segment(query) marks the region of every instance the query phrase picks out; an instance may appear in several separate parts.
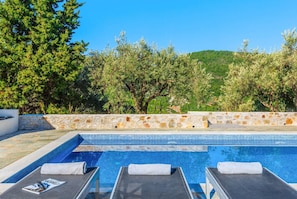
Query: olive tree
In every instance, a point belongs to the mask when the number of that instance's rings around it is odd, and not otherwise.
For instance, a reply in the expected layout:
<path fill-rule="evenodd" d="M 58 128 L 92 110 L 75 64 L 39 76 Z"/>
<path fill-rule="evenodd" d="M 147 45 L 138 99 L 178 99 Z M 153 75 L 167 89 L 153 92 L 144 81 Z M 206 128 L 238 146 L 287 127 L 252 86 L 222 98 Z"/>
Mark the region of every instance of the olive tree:
<path fill-rule="evenodd" d="M 230 65 L 228 75 L 222 87 L 222 96 L 220 96 L 220 103 L 222 110 L 231 111 L 255 111 L 259 110 L 278 111 L 284 111 L 292 109 L 296 109 L 296 75 L 296 43 L 297 39 L 295 31 L 289 31 L 284 34 L 285 43 L 280 51 L 270 53 L 260 52 L 256 50 L 249 52 L 247 50 L 248 43 L 245 43 L 243 51 L 236 54 L 242 59 L 242 62 Z"/>
<path fill-rule="evenodd" d="M 284 74 L 283 82 L 286 87 L 286 90 L 290 98 L 291 106 L 295 112 L 297 108 L 297 33 L 295 29 L 292 30 L 288 30 L 283 33 L 283 35 L 285 42 L 282 48 L 283 64 L 283 70 L 282 70 Z"/>
<path fill-rule="evenodd" d="M 204 90 L 208 87 L 211 76 L 201 68 L 196 60 L 191 60 L 189 55 L 178 55 L 172 46 L 162 50 L 157 50 L 156 47 L 148 45 L 143 39 L 134 44 L 128 43 L 124 33 L 117 40 L 117 46 L 113 49 L 108 49 L 102 53 L 93 52 L 88 59 L 92 69 L 91 78 L 94 86 L 106 99 L 105 107 L 108 112 L 117 113 L 125 113 L 129 112 L 140 113 L 147 113 L 148 106 L 151 101 L 159 97 L 166 97 L 171 104 L 184 105 L 194 94 L 199 100 L 209 94 Z"/>

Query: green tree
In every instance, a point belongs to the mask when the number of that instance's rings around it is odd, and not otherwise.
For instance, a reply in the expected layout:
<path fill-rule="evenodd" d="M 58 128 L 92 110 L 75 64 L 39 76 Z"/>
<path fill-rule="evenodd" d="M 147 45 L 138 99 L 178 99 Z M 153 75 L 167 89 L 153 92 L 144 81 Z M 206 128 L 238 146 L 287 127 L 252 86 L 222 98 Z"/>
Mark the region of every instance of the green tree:
<path fill-rule="evenodd" d="M 296 29 L 292 29 L 294 30 L 288 30 L 283 33 L 283 35 L 285 42 L 282 48 L 283 64 L 282 62 L 283 67 L 282 70 L 284 74 L 283 82 L 286 87 L 286 92 L 292 100 L 292 104 L 288 104 L 291 109 L 291 110 L 296 111 L 297 107 L 297 34 Z"/>
<path fill-rule="evenodd" d="M 177 55 L 172 46 L 159 51 L 155 47 L 149 46 L 142 38 L 138 43 L 132 44 L 127 43 L 124 32 L 117 41 L 117 47 L 114 49 L 108 49 L 103 53 L 94 52 L 89 59 L 96 60 L 97 64 L 93 64 L 92 78 L 93 86 L 97 88 L 106 98 L 106 102 L 105 107 L 108 112 L 119 113 L 135 112 L 136 113 L 147 113 L 149 103 L 158 98 L 165 98 L 173 105 L 182 105 L 188 102 L 189 98 L 195 95 L 201 102 L 208 93 L 203 91 L 209 86 L 210 76 L 201 68 L 196 60 L 191 60 L 189 55 Z"/>
<path fill-rule="evenodd" d="M 249 52 L 247 50 L 248 43 L 245 43 L 243 51 L 236 54 L 242 59 L 242 62 L 229 65 L 229 72 L 222 88 L 223 94 L 220 98 L 220 104 L 223 110 L 228 111 L 251 111 L 266 110 L 275 112 L 276 111 L 286 111 L 292 109 L 296 109 L 296 93 L 294 92 L 296 81 L 295 75 L 297 75 L 296 70 L 296 43 L 297 39 L 295 31 L 290 31 L 284 34 L 285 43 L 281 51 L 270 53 L 260 52 L 256 50 Z"/>
<path fill-rule="evenodd" d="M 86 49 L 86 45 L 83 41 L 77 42 L 72 41 L 72 36 L 75 30 L 79 25 L 79 11 L 76 10 L 83 5 L 75 0 L 30 0 L 26 1 L 18 0 L 6 0 L 0 3 L 0 93 L 0 107 L 6 108 L 10 107 L 21 108 L 21 112 L 34 113 L 46 112 L 47 108 L 51 105 L 59 107 L 63 107 L 72 106 L 71 103 L 75 103 L 75 98 L 74 82 L 83 65 L 84 53 Z"/>

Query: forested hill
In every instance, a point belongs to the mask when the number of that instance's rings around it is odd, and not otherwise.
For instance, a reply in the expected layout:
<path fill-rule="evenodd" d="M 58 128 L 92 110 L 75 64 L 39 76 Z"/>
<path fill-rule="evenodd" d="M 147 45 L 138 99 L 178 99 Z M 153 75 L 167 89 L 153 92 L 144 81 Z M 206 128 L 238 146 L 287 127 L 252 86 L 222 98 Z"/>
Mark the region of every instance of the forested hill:
<path fill-rule="evenodd" d="M 206 71 L 212 74 L 214 78 L 212 81 L 212 91 L 214 92 L 214 96 L 218 97 L 220 94 L 220 88 L 223 83 L 224 78 L 227 76 L 229 63 L 230 64 L 235 61 L 235 59 L 234 52 L 228 51 L 220 51 L 209 50 L 205 51 L 193 52 L 190 58 L 199 60 L 202 64 L 202 67 L 206 69 Z"/>

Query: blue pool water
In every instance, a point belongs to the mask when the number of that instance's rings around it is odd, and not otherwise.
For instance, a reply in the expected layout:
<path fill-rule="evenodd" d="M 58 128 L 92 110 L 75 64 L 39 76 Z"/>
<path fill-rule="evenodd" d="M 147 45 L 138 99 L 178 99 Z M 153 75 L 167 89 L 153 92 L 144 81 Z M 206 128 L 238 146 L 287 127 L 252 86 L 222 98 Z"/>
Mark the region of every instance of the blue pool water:
<path fill-rule="evenodd" d="M 297 171 L 297 166 L 296 162 L 297 158 L 297 147 L 279 147 L 231 146 L 209 146 L 208 151 L 200 152 L 187 152 L 177 151 L 173 152 L 163 151 L 115 151 L 93 152 L 73 152 L 61 162 L 86 161 L 89 166 L 100 166 L 100 187 L 108 187 L 113 185 L 116 179 L 119 170 L 121 166 L 126 166 L 132 163 L 165 163 L 182 167 L 187 180 L 191 187 L 205 182 L 205 167 L 215 167 L 219 161 L 257 161 L 261 162 L 263 166 L 274 172 L 286 181 L 292 183 L 297 183 L 297 176 L 294 171 Z"/>

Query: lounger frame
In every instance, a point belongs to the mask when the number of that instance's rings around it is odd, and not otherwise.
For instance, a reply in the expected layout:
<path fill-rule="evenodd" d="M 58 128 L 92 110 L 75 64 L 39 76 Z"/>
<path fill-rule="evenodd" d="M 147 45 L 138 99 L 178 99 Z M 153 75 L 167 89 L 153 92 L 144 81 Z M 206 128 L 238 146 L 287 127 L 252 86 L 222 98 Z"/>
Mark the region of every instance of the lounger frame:
<path fill-rule="evenodd" d="M 68 199 L 84 199 L 88 194 L 90 190 L 92 184 L 96 184 L 96 188 L 95 193 L 96 198 L 99 198 L 99 167 L 88 168 L 86 174 L 82 175 L 64 175 L 42 174 L 40 172 L 40 167 L 33 171 L 14 185 L 2 194 L 0 195 L 0 199 L 33 199 L 38 198 L 55 199 L 59 198 Z M 22 188 L 28 185 L 33 184 L 39 181 L 43 180 L 48 178 L 52 178 L 63 181 L 66 181 L 66 183 L 40 194 L 36 194 L 32 193 L 22 190 Z"/>
<path fill-rule="evenodd" d="M 128 175 L 128 167 L 121 167 L 111 194 L 110 199 L 138 198 L 145 199 L 152 199 L 153 196 L 149 194 L 154 192 L 154 196 L 158 195 L 158 199 L 193 199 L 193 196 L 187 182 L 181 167 L 173 168 L 172 171 L 173 171 L 171 175 L 159 176 L 160 175 L 153 176 L 155 175 Z M 131 187 L 135 188 L 135 192 L 140 190 L 148 194 L 134 195 L 129 191 Z M 177 185 L 175 184 L 181 185 L 177 188 L 181 188 L 177 191 L 174 187 L 168 189 L 168 185 L 169 187 L 171 182 L 173 187 Z M 181 198 L 177 195 L 181 193 L 185 197 Z M 129 182 L 126 184 L 124 183 Z"/>
<path fill-rule="evenodd" d="M 266 168 L 263 168 L 263 174 L 222 174 L 218 172 L 217 168 L 206 168 L 205 172 L 206 176 L 206 198 L 210 199 L 213 188 L 220 199 L 229 199 L 233 198 L 248 199 L 252 198 L 255 199 L 277 199 L 281 198 L 292 199 L 297 198 L 297 191 L 282 179 Z M 230 189 L 230 184 L 232 186 Z M 240 193 L 240 196 L 237 194 Z"/>
<path fill-rule="evenodd" d="M 209 168 L 206 168 L 205 174 L 206 176 L 206 185 L 205 189 L 206 195 L 206 199 L 211 199 L 211 195 L 212 187 L 218 195 L 220 199 L 227 199 L 229 198 L 223 190 L 221 186 L 220 186 L 215 178 L 210 172 Z"/>

